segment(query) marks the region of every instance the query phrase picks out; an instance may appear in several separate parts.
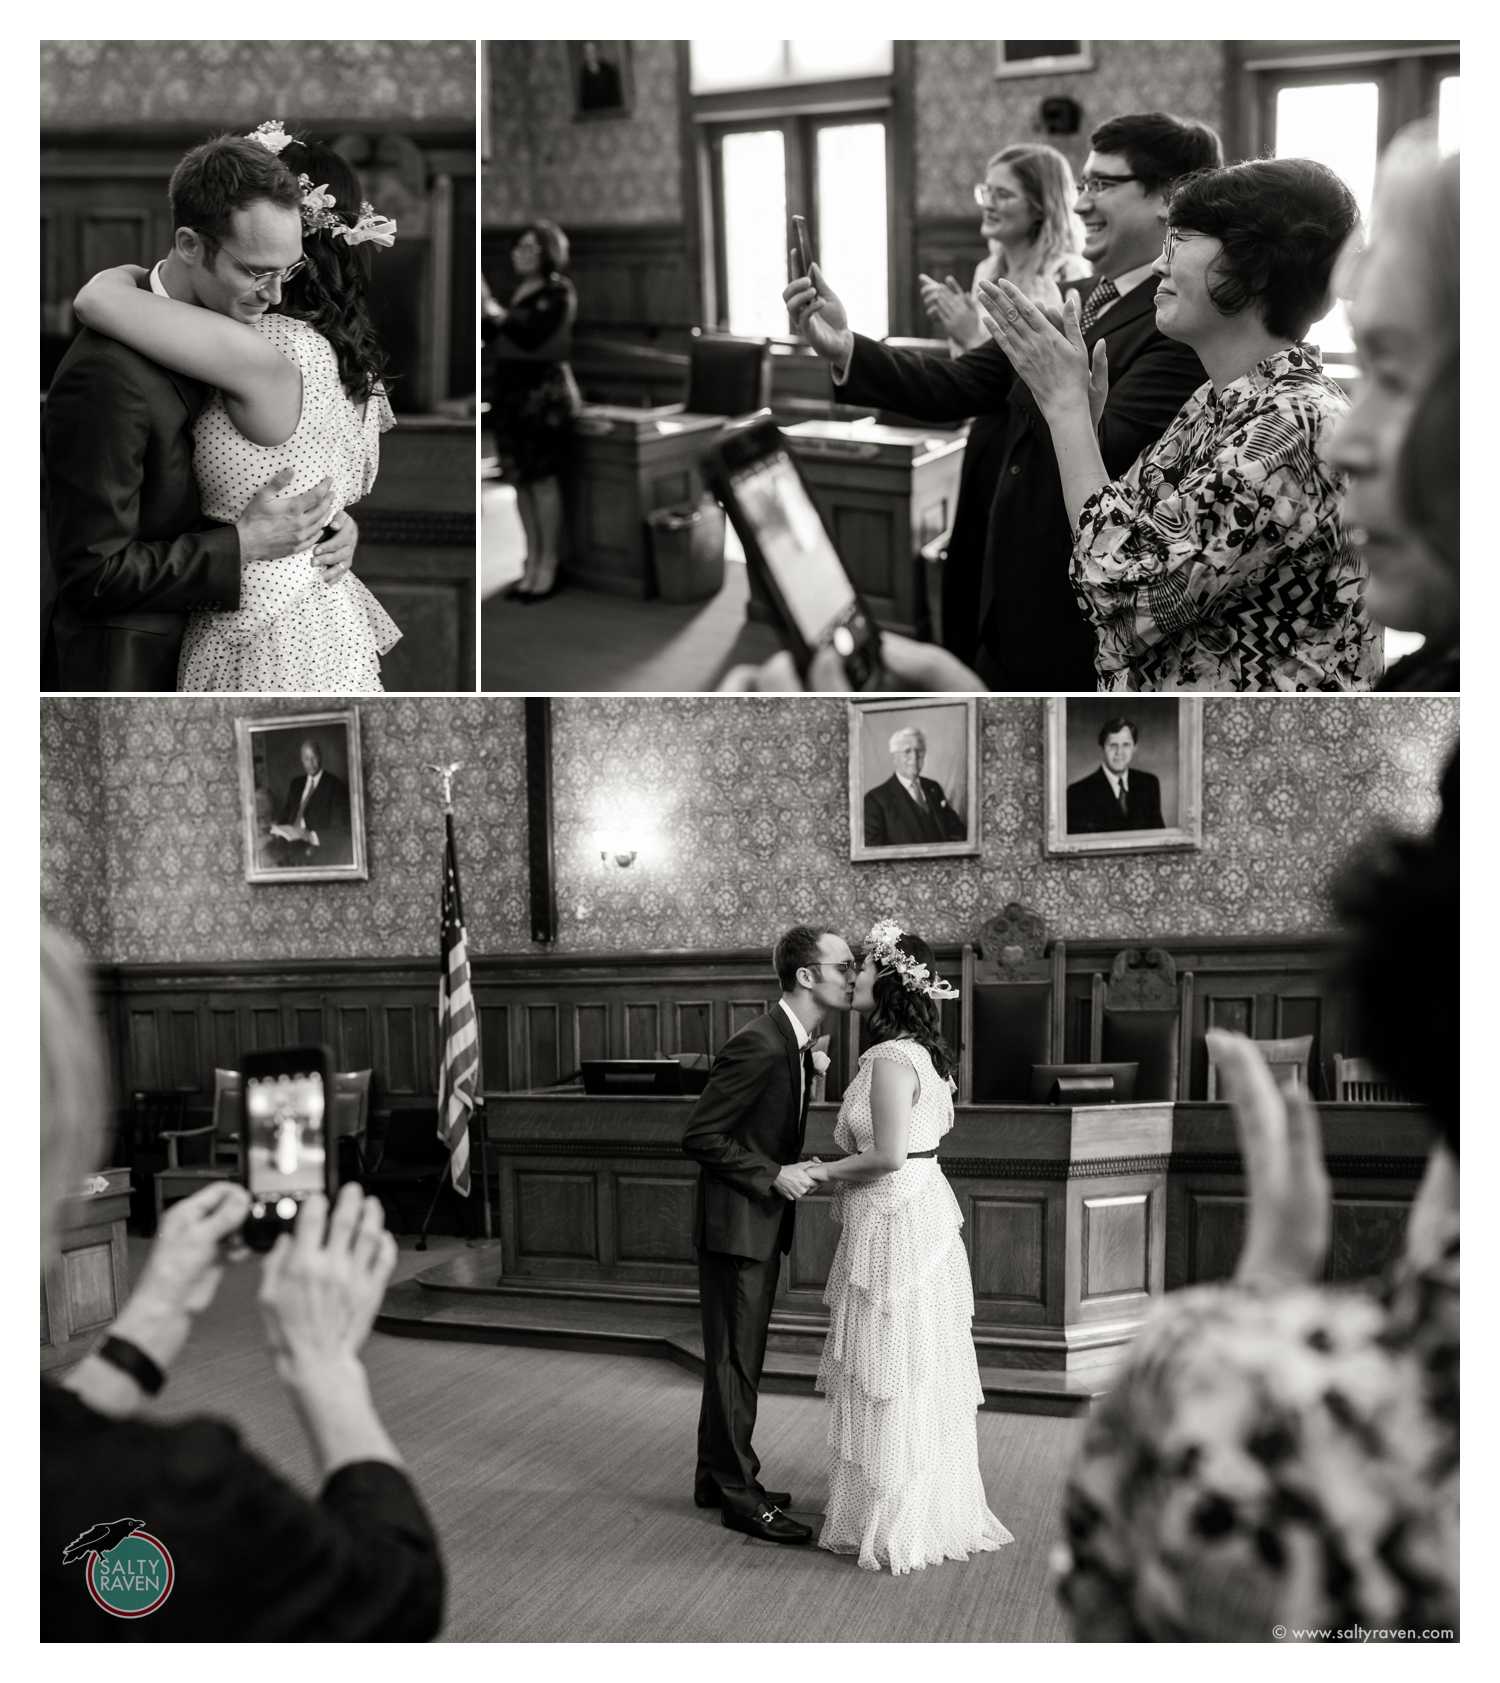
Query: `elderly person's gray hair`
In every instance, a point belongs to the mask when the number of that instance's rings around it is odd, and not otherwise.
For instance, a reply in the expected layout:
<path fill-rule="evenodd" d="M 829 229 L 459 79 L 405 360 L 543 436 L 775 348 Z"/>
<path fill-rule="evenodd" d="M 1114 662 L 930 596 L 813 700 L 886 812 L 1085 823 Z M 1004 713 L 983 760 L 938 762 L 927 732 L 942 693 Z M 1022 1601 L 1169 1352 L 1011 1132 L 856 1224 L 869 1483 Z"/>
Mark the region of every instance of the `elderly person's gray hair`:
<path fill-rule="evenodd" d="M 897 751 L 897 745 L 904 740 L 913 739 L 925 752 L 927 745 L 927 740 L 925 734 L 920 728 L 913 726 L 906 726 L 894 732 L 889 740 L 888 747 L 889 751 L 893 753 Z"/>
<path fill-rule="evenodd" d="M 75 942 L 59 931 L 44 925 L 41 932 L 40 1079 L 41 1151 L 40 1158 L 42 1252 L 45 1260 L 54 1253 L 57 1237 L 57 1220 L 62 1199 L 79 1188 L 82 1178 L 99 1164 L 104 1148 L 108 1118 L 109 1088 L 87 959 Z"/>

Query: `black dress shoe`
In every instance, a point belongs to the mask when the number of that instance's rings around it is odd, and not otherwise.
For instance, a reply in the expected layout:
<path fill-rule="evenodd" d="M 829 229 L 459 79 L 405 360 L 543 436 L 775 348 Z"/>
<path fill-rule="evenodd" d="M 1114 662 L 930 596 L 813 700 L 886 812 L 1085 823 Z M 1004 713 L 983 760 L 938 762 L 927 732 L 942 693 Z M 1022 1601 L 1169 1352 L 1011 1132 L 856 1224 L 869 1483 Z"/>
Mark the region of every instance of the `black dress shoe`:
<path fill-rule="evenodd" d="M 721 1523 L 725 1526 L 772 1543 L 791 1545 L 806 1544 L 812 1540 L 812 1528 L 792 1519 L 773 1505 L 765 1505 L 750 1513 L 739 1512 L 729 1509 L 723 1510 Z"/>
<path fill-rule="evenodd" d="M 722 1507 L 722 1495 L 717 1489 L 711 1488 L 706 1491 L 701 1488 L 695 1489 L 694 1496 L 695 1506 L 705 1509 Z M 766 1491 L 760 1493 L 763 1504 L 785 1509 L 791 1505 L 791 1494 L 787 1492 Z"/>
<path fill-rule="evenodd" d="M 521 594 L 519 599 L 529 604 L 545 601 L 555 595 L 560 587 L 560 583 L 555 580 L 553 584 L 542 590 L 531 590 Z"/>

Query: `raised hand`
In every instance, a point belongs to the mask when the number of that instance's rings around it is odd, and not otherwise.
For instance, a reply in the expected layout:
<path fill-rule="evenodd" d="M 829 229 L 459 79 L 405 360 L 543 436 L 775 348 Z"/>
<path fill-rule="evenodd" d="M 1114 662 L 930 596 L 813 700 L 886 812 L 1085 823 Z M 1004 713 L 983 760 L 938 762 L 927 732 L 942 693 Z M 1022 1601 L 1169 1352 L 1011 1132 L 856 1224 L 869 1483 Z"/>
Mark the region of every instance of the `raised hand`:
<path fill-rule="evenodd" d="M 950 274 L 942 284 L 925 274 L 918 276 L 924 307 L 929 317 L 949 338 L 970 349 L 983 343 L 986 336 L 980 321 L 979 313 L 973 302 Z"/>
<path fill-rule="evenodd" d="M 819 264 L 814 261 L 808 275 L 796 278 L 784 289 L 783 296 L 793 330 L 803 336 L 820 358 L 836 364 L 845 363 L 853 351 L 853 337 L 843 303 L 827 284 Z"/>
<path fill-rule="evenodd" d="M 1206 1039 L 1209 1057 L 1217 1068 L 1235 1119 L 1248 1185 L 1247 1232 L 1235 1278 L 1241 1282 L 1282 1286 L 1305 1284 L 1321 1277 L 1329 1241 L 1330 1193 L 1317 1110 L 1304 1091 L 1281 1091 L 1259 1051 L 1247 1037 L 1221 1030 L 1209 1030 Z"/>

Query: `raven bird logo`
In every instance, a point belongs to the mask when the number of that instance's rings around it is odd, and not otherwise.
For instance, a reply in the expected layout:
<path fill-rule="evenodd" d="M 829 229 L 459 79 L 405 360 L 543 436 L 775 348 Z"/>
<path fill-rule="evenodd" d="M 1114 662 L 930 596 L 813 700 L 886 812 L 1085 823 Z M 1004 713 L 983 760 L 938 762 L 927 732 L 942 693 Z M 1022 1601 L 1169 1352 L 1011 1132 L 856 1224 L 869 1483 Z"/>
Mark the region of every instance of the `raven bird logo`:
<path fill-rule="evenodd" d="M 62 1564 L 68 1565 L 83 1559 L 91 1552 L 106 1554 L 144 1526 L 143 1520 L 124 1517 L 112 1521 L 97 1523 L 81 1534 L 66 1546 L 62 1558 Z"/>

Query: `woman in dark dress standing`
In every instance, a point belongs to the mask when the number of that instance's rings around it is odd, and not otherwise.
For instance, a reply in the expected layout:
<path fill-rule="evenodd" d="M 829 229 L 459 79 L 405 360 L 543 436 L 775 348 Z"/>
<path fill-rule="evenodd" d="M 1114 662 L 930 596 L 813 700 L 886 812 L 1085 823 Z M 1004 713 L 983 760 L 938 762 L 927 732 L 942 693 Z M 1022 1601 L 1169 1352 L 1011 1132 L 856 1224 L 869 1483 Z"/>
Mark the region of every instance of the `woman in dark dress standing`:
<path fill-rule="evenodd" d="M 522 230 L 511 252 L 519 282 L 505 307 L 485 293 L 483 336 L 498 360 L 494 417 L 503 477 L 515 486 L 528 549 L 523 577 L 509 594 L 527 603 L 550 596 L 556 588 L 562 529 L 562 507 L 559 479 L 570 445 L 573 423 L 582 401 L 567 358 L 577 307 L 577 294 L 566 274 L 569 258 L 568 238 L 554 222 L 539 219 Z"/>

